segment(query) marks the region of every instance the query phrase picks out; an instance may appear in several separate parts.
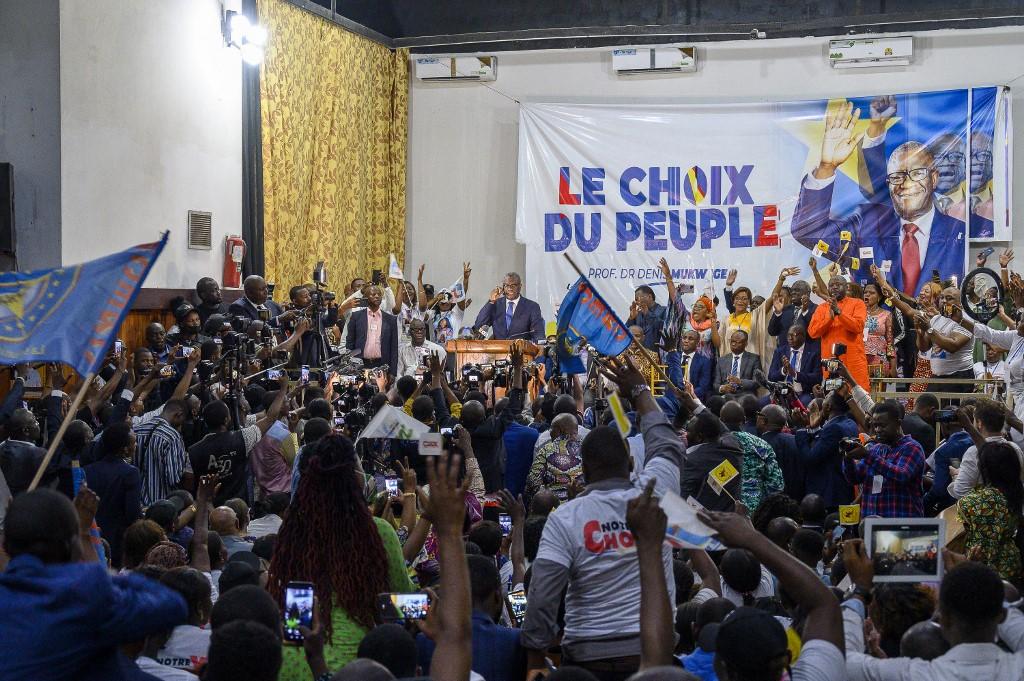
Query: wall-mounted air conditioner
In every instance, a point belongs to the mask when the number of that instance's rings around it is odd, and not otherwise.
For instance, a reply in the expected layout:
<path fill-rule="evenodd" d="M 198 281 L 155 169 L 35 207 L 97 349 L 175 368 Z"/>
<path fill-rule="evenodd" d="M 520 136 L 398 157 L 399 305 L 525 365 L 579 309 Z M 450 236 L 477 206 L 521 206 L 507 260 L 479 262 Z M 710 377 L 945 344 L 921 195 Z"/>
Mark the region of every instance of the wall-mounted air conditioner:
<path fill-rule="evenodd" d="M 696 47 L 641 47 L 617 48 L 612 51 L 612 66 L 617 75 L 624 76 L 657 73 L 684 73 L 695 72 L 697 68 L 696 55 Z"/>
<path fill-rule="evenodd" d="M 858 68 L 892 66 L 905 66 L 910 64 L 913 56 L 913 38 L 909 36 L 854 39 L 838 39 L 829 41 L 829 60 L 833 68 Z"/>
<path fill-rule="evenodd" d="M 493 56 L 470 56 L 466 57 L 442 56 L 415 57 L 414 70 L 415 77 L 424 81 L 496 81 L 497 58 Z"/>

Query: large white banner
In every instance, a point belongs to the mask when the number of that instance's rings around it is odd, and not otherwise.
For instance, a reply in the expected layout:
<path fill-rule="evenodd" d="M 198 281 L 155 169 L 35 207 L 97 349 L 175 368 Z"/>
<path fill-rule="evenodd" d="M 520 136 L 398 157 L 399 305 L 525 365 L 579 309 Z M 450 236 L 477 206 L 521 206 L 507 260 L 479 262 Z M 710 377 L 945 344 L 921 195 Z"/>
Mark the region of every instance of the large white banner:
<path fill-rule="evenodd" d="M 1009 193 L 1007 185 L 1009 134 L 1007 89 L 991 88 L 797 102 L 697 105 L 523 104 L 520 115 L 516 237 L 526 248 L 526 295 L 538 300 L 546 313 L 556 307 L 577 275 L 563 255 L 568 254 L 619 313 L 625 315 L 637 285 L 652 285 L 661 304 L 667 301 L 658 259 L 666 258 L 676 283 L 692 284 L 698 294 L 705 290 L 720 292 L 729 268 L 739 269 L 738 284 L 768 295 L 782 267 L 801 266 L 801 278 L 810 279 L 808 259 L 817 252 L 821 269 L 835 261 L 857 281 L 870 279 L 870 265 L 877 265 L 895 287 L 915 293 L 937 270 L 942 279 L 964 275 L 968 239 L 1009 239 Z M 923 248 L 918 265 L 904 267 L 901 253 L 906 223 L 920 223 L 918 242 Z"/>

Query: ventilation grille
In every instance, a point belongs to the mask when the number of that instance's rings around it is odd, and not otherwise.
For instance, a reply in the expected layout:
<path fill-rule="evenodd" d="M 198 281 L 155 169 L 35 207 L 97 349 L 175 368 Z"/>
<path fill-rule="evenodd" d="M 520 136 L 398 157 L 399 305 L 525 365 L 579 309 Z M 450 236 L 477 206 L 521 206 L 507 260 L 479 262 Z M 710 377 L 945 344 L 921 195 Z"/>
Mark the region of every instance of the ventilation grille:
<path fill-rule="evenodd" d="M 188 211 L 188 249 L 212 250 L 212 213 L 200 211 Z"/>

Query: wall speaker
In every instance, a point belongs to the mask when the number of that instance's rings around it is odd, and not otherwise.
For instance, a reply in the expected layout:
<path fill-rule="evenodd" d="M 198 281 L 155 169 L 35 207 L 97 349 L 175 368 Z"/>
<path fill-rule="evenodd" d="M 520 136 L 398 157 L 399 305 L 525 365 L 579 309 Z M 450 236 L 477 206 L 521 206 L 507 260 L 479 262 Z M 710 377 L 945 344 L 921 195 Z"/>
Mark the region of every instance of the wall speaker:
<path fill-rule="evenodd" d="M 16 247 L 15 228 L 14 182 L 14 171 L 13 164 L 5 162 L 0 162 L 0 252 L 11 255 L 15 254 Z"/>

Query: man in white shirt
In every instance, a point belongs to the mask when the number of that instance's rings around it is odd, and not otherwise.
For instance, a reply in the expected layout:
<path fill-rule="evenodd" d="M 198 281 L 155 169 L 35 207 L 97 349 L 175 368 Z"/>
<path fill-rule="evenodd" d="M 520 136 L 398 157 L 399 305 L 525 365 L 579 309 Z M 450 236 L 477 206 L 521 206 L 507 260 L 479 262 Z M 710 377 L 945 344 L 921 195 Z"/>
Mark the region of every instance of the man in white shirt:
<path fill-rule="evenodd" d="M 974 377 L 978 379 L 1000 379 L 1004 385 L 990 384 L 985 385 L 984 392 L 989 395 L 1003 394 L 1005 387 L 1007 366 L 1004 358 L 1005 354 L 1003 350 L 986 342 L 984 346 L 984 361 L 975 363 L 973 367 Z M 997 387 L 1002 388 L 997 391 Z"/>
<path fill-rule="evenodd" d="M 529 651 L 531 669 L 543 668 L 544 652 L 559 639 L 558 611 L 566 586 L 564 635 L 561 640 L 563 662 L 586 666 L 621 663 L 623 672 L 639 663 L 640 647 L 640 583 L 635 542 L 625 523 L 627 503 L 641 491 L 630 479 L 630 455 L 615 427 L 603 426 L 592 431 L 584 440 L 582 454 L 586 491 L 551 514 L 544 528 L 536 561 L 532 565 L 531 600 L 522 629 L 522 644 Z M 679 490 L 679 472 L 684 446 L 658 407 L 643 376 L 637 369 L 616 367 L 616 379 L 619 390 L 631 396 L 640 420 L 646 446 L 646 462 L 637 482 L 641 486 L 654 479 L 657 494 Z M 661 550 L 671 599 L 673 587 L 671 550 L 667 544 Z"/>
<path fill-rule="evenodd" d="M 1021 461 L 1022 470 L 1021 475 L 1024 480 L 1024 454 L 1016 444 L 1003 436 L 1005 418 L 1002 405 L 991 400 L 979 399 L 974 408 L 974 427 L 987 442 L 1005 442 L 1015 449 Z M 964 452 L 959 469 L 954 469 L 953 478 L 947 490 L 954 499 L 960 499 L 979 483 L 980 477 L 978 465 L 978 447 L 973 445 Z"/>
<path fill-rule="evenodd" d="M 981 563 L 968 561 L 956 565 L 945 574 L 940 587 L 938 612 L 943 635 L 951 647 L 948 652 L 930 661 L 902 657 L 878 659 L 864 653 L 864 623 L 867 602 L 871 596 L 874 574 L 873 565 L 859 539 L 843 543 L 842 556 L 854 586 L 843 606 L 847 678 L 851 681 L 917 681 L 1016 680 L 1024 678 L 1024 615 L 1017 608 L 1005 608 L 1003 583 L 995 569 Z M 997 636 L 1013 652 L 1008 652 L 996 645 Z"/>
<path fill-rule="evenodd" d="M 435 353 L 439 355 L 441 367 L 445 366 L 447 354 L 442 346 L 426 339 L 427 330 L 426 323 L 421 319 L 414 318 L 408 324 L 409 340 L 399 345 L 399 354 L 398 376 L 415 375 L 418 367 L 427 365 L 427 359 L 429 355 Z"/>

